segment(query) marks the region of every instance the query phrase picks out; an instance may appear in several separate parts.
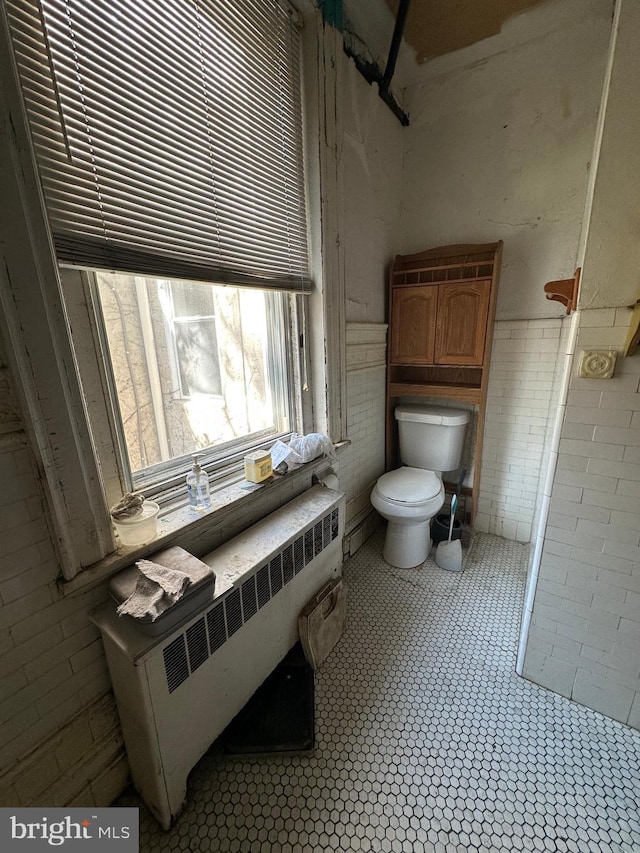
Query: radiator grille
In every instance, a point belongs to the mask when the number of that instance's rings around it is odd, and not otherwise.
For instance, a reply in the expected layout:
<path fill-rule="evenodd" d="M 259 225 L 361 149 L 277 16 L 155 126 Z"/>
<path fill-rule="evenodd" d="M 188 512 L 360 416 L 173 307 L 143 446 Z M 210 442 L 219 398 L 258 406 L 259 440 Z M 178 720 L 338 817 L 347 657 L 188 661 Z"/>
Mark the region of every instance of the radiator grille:
<path fill-rule="evenodd" d="M 269 571 L 271 591 L 271 597 L 275 596 L 281 589 L 283 585 L 282 574 L 282 555 L 279 554 L 271 560 L 269 567 Z"/>
<path fill-rule="evenodd" d="M 258 607 L 261 608 L 271 599 L 269 577 L 269 569 L 268 564 L 259 569 L 256 576 Z"/>
<path fill-rule="evenodd" d="M 304 534 L 304 557 L 305 565 L 309 563 L 314 557 L 314 547 L 313 543 L 314 539 L 313 527 Z"/>
<path fill-rule="evenodd" d="M 207 615 L 207 622 L 209 637 L 210 654 L 212 654 L 226 641 L 226 635 L 224 615 L 224 603 L 221 601 L 210 609 Z"/>
<path fill-rule="evenodd" d="M 255 575 L 253 575 L 242 584 L 241 590 L 243 621 L 245 622 L 257 612 L 256 579 Z"/>
<path fill-rule="evenodd" d="M 168 689 L 170 693 L 176 688 L 189 676 L 185 639 L 185 635 L 181 635 L 164 648 L 163 653 Z"/>
<path fill-rule="evenodd" d="M 266 604 L 307 565 L 339 535 L 339 509 L 335 508 L 287 547 L 243 582 L 241 587 L 234 589 L 210 608 L 204 616 L 164 647 L 163 654 L 168 692 L 172 692 L 212 655 L 261 608 Z"/>
<path fill-rule="evenodd" d="M 194 671 L 208 658 L 208 651 L 205 622 L 204 617 L 188 629 L 186 633 L 188 655 L 190 670 Z"/>
<path fill-rule="evenodd" d="M 229 638 L 241 627 L 243 622 L 242 618 L 241 597 L 240 589 L 234 589 L 228 594 L 224 600 L 227 635 Z"/>
<path fill-rule="evenodd" d="M 282 562 L 283 580 L 284 586 L 294 578 L 293 555 L 293 546 L 289 545 L 282 554 Z"/>

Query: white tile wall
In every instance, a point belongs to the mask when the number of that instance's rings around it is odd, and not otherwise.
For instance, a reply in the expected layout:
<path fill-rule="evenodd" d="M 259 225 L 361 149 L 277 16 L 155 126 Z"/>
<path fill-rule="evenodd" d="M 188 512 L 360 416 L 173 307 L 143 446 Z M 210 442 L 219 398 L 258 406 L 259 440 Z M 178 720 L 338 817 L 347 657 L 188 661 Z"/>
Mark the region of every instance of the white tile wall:
<path fill-rule="evenodd" d="M 65 599 L 57 589 L 58 566 L 48 532 L 41 493 L 19 415 L 9 372 L 0 352 L 0 388 L 3 400 L 0 422 L 0 542 L 0 678 L 3 684 L 0 712 L 0 805 L 25 805 L 43 802 L 68 805 L 75 796 L 82 795 L 85 803 L 108 805 L 117 792 L 108 780 L 127 776 L 128 770 L 98 631 L 89 622 L 88 611 L 104 594 L 104 589 Z M 100 788 L 92 791 L 91 784 L 101 779 Z M 81 771 L 91 761 L 91 772 Z M 100 719 L 100 727 L 95 724 L 96 713 Z"/>
<path fill-rule="evenodd" d="M 339 474 L 341 485 L 347 492 L 346 536 L 348 553 L 354 553 L 371 533 L 371 524 L 378 525 L 379 519 L 373 514 L 369 498 L 375 482 L 385 469 L 385 428 L 386 324 L 347 323 L 347 436 L 352 444 L 341 453 Z"/>
<path fill-rule="evenodd" d="M 495 324 L 488 390 L 482 462 L 481 486 L 476 523 L 477 530 L 493 533 L 522 542 L 530 541 L 542 474 L 544 470 L 551 418 L 559 384 L 558 366 L 563 333 L 563 319 L 547 319 L 540 320 L 502 321 Z"/>
<path fill-rule="evenodd" d="M 614 378 L 608 380 L 580 379 L 576 373 L 582 349 L 621 348 L 625 340 L 629 315 L 628 309 L 582 311 L 554 485 L 524 668 L 525 676 L 551 689 L 640 729 L 640 429 L 640 355 L 618 359 Z"/>

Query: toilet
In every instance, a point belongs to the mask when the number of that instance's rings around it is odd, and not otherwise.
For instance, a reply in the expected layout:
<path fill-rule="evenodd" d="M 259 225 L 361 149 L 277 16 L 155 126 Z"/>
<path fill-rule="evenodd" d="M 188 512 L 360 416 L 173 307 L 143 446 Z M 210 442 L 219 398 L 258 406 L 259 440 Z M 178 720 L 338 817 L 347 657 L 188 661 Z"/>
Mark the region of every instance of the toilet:
<path fill-rule="evenodd" d="M 399 469 L 386 473 L 379 478 L 371 494 L 371 504 L 388 522 L 383 554 L 385 561 L 396 568 L 410 568 L 420 565 L 426 560 L 432 545 L 430 530 L 431 520 L 443 506 L 445 497 L 441 473 L 456 470 L 460 465 L 465 432 L 470 415 L 468 411 L 446 407 L 415 404 L 405 404 L 395 407 L 395 417 L 398 423 L 400 460 L 404 464 Z"/>

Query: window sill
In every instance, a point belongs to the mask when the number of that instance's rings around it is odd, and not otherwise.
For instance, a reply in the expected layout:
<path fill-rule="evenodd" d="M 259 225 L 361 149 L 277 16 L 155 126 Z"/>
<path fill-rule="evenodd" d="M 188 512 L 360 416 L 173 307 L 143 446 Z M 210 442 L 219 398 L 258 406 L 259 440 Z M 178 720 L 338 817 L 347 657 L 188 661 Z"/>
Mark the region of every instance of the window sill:
<path fill-rule="evenodd" d="M 183 538 L 191 538 L 208 529 L 214 524 L 219 528 L 228 519 L 236 516 L 254 501 L 257 493 L 264 494 L 264 490 L 280 490 L 293 483 L 302 485 L 303 480 L 321 472 L 331 466 L 331 460 L 324 456 L 302 465 L 295 470 L 284 475 L 273 475 L 272 479 L 261 484 L 248 483 L 241 475 L 233 482 L 211 493 L 212 507 L 204 512 L 194 510 L 186 506 L 174 507 L 163 513 L 158 519 L 158 534 L 154 540 L 139 546 L 120 546 L 117 550 L 83 570 L 71 580 L 60 580 L 58 586 L 64 597 L 85 592 L 100 585 L 114 574 L 138 560 L 172 545 L 180 545 Z M 347 440 L 335 444 L 337 454 L 351 442 Z"/>

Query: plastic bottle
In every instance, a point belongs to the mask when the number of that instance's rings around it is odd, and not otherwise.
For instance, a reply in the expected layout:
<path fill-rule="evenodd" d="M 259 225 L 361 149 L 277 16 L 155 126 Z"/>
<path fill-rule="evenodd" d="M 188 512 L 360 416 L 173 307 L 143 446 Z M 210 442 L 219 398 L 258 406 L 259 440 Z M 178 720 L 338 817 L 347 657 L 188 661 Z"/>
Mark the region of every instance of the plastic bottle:
<path fill-rule="evenodd" d="M 197 510 L 203 511 L 211 507 L 210 491 L 208 475 L 203 471 L 198 462 L 199 456 L 193 454 L 193 467 L 186 477 L 188 499 L 190 507 Z"/>

